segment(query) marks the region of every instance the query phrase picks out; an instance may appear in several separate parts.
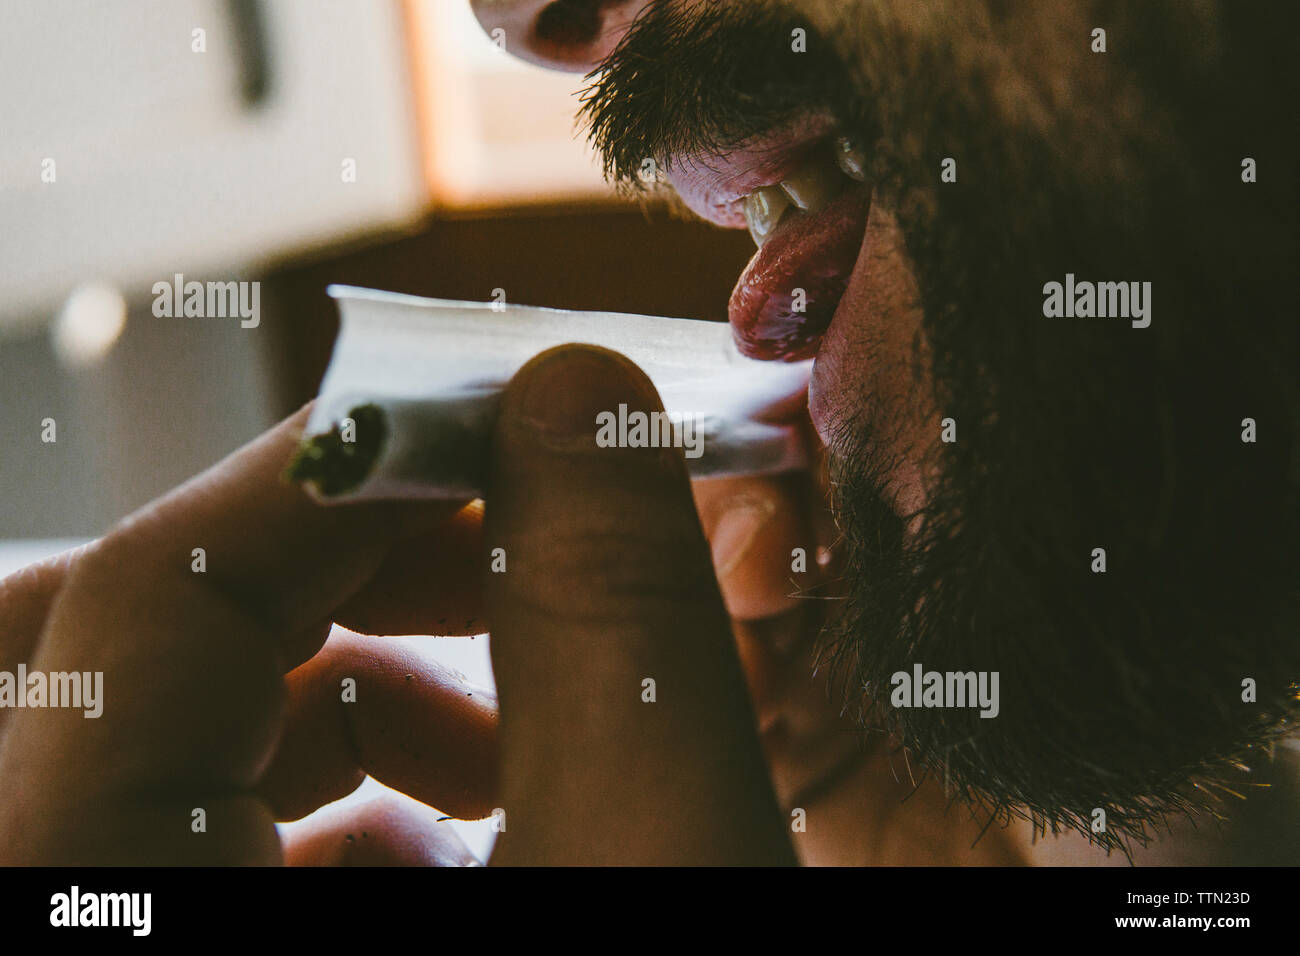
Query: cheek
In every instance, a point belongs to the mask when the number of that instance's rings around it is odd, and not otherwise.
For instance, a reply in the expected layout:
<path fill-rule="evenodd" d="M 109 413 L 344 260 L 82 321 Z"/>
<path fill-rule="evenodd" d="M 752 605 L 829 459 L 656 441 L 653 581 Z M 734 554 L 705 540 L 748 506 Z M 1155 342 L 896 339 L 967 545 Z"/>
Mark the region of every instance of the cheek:
<path fill-rule="evenodd" d="M 869 439 L 883 457 L 895 463 L 886 488 L 901 514 L 913 511 L 925 504 L 928 472 L 925 463 L 938 442 L 941 416 L 933 404 L 928 355 L 914 276 L 904 251 L 902 236 L 894 217 L 877 203 L 873 203 L 861 253 L 844 297 L 825 336 L 814 367 L 809 403 L 821 437 L 834 449 L 836 436 L 851 428 L 855 439 Z"/>

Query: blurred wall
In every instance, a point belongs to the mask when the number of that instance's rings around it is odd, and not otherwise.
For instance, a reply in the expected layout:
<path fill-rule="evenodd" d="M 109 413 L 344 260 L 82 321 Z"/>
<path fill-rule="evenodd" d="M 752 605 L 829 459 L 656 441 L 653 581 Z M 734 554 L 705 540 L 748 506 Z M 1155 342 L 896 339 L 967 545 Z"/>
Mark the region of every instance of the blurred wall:
<path fill-rule="evenodd" d="M 0 339 L 0 392 L 6 409 L 0 420 L 0 537 L 91 537 L 105 530 L 112 522 L 209 465 L 254 436 L 273 421 L 267 349 L 268 336 L 262 327 L 242 330 L 237 319 L 155 318 L 151 298 L 132 303 L 123 335 L 98 366 L 77 369 L 62 366 L 44 330 Z M 55 419 L 56 442 L 42 442 L 42 419 Z"/>

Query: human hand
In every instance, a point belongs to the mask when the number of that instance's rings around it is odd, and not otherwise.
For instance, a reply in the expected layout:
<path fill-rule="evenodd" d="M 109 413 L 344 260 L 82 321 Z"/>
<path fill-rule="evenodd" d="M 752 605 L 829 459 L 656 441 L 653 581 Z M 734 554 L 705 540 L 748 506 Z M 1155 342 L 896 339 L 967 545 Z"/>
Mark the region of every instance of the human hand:
<path fill-rule="evenodd" d="M 793 856 L 770 788 L 728 622 L 679 454 L 659 450 L 595 449 L 592 408 L 622 401 L 648 409 L 660 407 L 646 379 L 624 360 L 578 348 L 558 358 L 561 382 L 542 385 L 547 410 L 578 414 L 576 439 L 536 424 L 538 376 L 558 361 L 553 354 L 529 366 L 506 395 L 498 433 L 486 543 L 507 548 L 509 572 L 489 578 L 487 599 L 498 679 L 508 702 L 498 741 L 494 703 L 393 643 L 334 630 L 334 620 L 364 631 L 462 633 L 483 629 L 477 512 L 446 504 L 392 503 L 321 508 L 277 479 L 306 418 L 302 413 L 86 548 L 16 575 L 0 589 L 0 655 L 35 672 L 103 672 L 106 702 L 101 717 L 89 721 L 78 710 L 28 709 L 1 714 L 0 775 L 10 783 L 0 800 L 8 863 L 466 862 L 468 855 L 426 805 L 461 817 L 483 816 L 498 801 L 511 820 L 496 858 L 504 862 L 792 862 Z M 363 819 L 327 813 L 281 848 L 273 820 L 295 818 L 348 792 L 368 772 L 414 798 L 359 809 Z M 368 821 L 367 844 L 345 847 L 340 837 Z M 357 704 L 340 703 L 340 683 L 349 675 L 358 685 Z M 641 700 L 646 676 L 659 688 L 654 704 Z M 197 572 L 193 549 L 203 547 L 205 568 Z"/>

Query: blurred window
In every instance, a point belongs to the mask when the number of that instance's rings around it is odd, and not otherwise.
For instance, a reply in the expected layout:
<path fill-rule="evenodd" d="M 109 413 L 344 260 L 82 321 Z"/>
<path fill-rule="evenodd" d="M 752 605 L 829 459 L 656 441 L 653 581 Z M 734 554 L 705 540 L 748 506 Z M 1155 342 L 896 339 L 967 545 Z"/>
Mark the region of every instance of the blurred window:
<path fill-rule="evenodd" d="M 576 94 L 584 85 L 582 75 L 559 73 L 528 64 L 509 55 L 488 37 L 471 13 L 468 0 L 407 0 L 427 177 L 434 202 L 443 206 L 485 206 L 609 197 L 598 163 L 575 122 Z"/>

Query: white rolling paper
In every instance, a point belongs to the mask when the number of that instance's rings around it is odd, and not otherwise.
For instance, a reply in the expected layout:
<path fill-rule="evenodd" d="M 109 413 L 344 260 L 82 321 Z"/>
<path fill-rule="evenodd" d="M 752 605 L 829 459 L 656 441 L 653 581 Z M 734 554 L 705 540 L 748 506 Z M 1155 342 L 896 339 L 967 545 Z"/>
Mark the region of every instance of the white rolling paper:
<path fill-rule="evenodd" d="M 438 300 L 344 286 L 329 286 L 328 293 L 338 301 L 342 325 L 304 438 L 326 434 L 367 405 L 383 414 L 382 442 L 363 475 L 327 492 L 308 480 L 319 499 L 337 501 L 365 498 L 462 498 L 482 495 L 490 436 L 499 396 L 513 373 L 539 352 L 564 343 L 586 343 L 618 351 L 638 365 L 654 382 L 670 416 L 691 423 L 676 428 L 674 444 L 700 436 L 698 449 L 683 449 L 693 477 L 781 472 L 806 466 L 805 451 L 797 428 L 763 420 L 770 410 L 806 389 L 812 361 L 790 363 L 753 361 L 738 354 L 727 324 L 616 313 L 574 312 L 524 306 Z M 592 421 L 593 440 L 599 423 Z"/>

